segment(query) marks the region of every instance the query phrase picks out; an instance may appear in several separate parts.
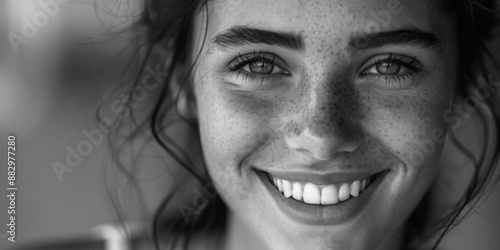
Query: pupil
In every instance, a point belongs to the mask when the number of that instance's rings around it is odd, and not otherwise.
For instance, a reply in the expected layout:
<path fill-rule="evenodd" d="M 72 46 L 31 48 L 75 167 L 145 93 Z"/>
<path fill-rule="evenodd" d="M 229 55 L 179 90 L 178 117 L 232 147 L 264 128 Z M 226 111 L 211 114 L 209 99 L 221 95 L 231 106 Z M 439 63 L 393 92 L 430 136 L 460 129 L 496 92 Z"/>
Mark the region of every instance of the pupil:
<path fill-rule="evenodd" d="M 376 65 L 377 72 L 380 74 L 387 75 L 393 75 L 398 74 L 401 68 L 401 65 L 397 63 L 388 62 L 384 62 Z"/>
<path fill-rule="evenodd" d="M 274 68 L 274 66 L 272 63 L 260 61 L 256 61 L 249 64 L 249 68 L 252 73 L 264 74 L 268 74 L 272 72 Z"/>

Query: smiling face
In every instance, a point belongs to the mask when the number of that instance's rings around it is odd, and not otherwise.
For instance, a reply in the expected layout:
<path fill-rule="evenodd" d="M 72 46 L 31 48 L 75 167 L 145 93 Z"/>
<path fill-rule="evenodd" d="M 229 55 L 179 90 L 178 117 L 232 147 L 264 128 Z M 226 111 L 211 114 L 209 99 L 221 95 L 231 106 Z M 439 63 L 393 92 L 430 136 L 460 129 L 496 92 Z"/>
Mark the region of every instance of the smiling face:
<path fill-rule="evenodd" d="M 219 193 L 234 215 L 241 219 L 270 249 L 390 249 L 398 244 L 405 221 L 420 201 L 436 174 L 447 126 L 443 116 L 451 101 L 456 72 L 456 50 L 453 17 L 438 13 L 435 1 L 406 1 L 358 0 L 352 1 L 228 0 L 209 2 L 207 38 L 193 77 L 201 139 L 206 165 Z M 204 13 L 197 17 L 198 31 L 194 51 L 200 48 L 204 34 Z"/>

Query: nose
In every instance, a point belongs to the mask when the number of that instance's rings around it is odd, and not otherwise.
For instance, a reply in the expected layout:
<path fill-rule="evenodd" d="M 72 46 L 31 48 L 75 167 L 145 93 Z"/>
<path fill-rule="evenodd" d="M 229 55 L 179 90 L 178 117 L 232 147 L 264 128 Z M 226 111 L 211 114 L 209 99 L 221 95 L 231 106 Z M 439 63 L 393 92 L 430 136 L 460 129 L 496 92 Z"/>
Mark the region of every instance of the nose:
<path fill-rule="evenodd" d="M 348 153 L 356 151 L 362 143 L 364 137 L 363 134 L 356 110 L 357 103 L 347 89 L 343 94 L 333 96 L 324 94 L 326 92 L 315 91 L 312 94 L 313 98 L 309 98 L 310 102 L 304 105 L 307 109 L 296 119 L 285 127 L 285 142 L 289 148 L 298 151 L 307 153 L 319 160 L 325 160 L 330 158 L 339 153 Z"/>
<path fill-rule="evenodd" d="M 297 131 L 294 133 L 288 133 L 285 137 L 286 144 L 291 149 L 309 154 L 319 160 L 326 160 L 331 158 L 338 153 L 347 153 L 354 152 L 361 144 L 361 131 L 356 135 L 354 130 L 347 128 L 338 129 L 331 128 L 323 130 L 312 124 L 310 124 L 301 129 L 293 128 L 292 130 Z"/>

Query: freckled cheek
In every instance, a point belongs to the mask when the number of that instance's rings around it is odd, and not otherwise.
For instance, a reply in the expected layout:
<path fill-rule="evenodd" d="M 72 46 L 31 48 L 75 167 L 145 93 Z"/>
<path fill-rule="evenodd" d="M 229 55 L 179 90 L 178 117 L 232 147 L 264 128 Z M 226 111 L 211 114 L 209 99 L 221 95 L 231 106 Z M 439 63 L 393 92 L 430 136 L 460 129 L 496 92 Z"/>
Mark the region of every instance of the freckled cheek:
<path fill-rule="evenodd" d="M 371 98 L 370 108 L 365 107 L 365 124 L 369 124 L 367 129 L 375 137 L 386 145 L 399 157 L 407 164 L 414 167 L 425 166 L 433 166 L 437 163 L 443 144 L 444 135 L 447 125 L 441 117 L 447 108 L 447 98 L 443 97 L 440 99 L 436 93 L 429 93 L 422 92 L 412 95 L 401 95 L 388 97 L 376 96 Z"/>
<path fill-rule="evenodd" d="M 204 155 L 208 170 L 222 198 L 234 209 L 238 211 L 245 211 L 246 206 L 241 207 L 242 201 L 250 198 L 254 183 L 249 168 L 242 167 L 243 161 L 253 153 L 265 141 L 267 130 L 263 124 L 268 123 L 267 108 L 262 102 L 258 102 L 254 99 L 233 93 L 224 88 L 220 88 L 217 84 L 210 83 L 197 91 L 197 96 L 199 116 L 200 133 Z"/>
<path fill-rule="evenodd" d="M 447 125 L 442 118 L 442 114 L 446 110 L 447 100 L 438 100 L 436 93 L 414 92 L 410 95 L 385 95 L 372 95 L 370 112 L 365 113 L 366 127 L 375 138 L 400 161 L 405 165 L 398 169 L 392 180 L 391 195 L 388 195 L 388 204 L 392 204 L 398 211 L 388 210 L 392 216 L 399 217 L 396 215 L 406 216 L 404 211 L 412 211 L 435 177 L 439 167 L 438 163 L 443 145 L 444 132 Z M 443 136 L 436 136 L 435 131 L 443 131 Z"/>
<path fill-rule="evenodd" d="M 216 161 L 221 164 L 226 164 L 229 169 L 235 167 L 239 162 L 256 148 L 269 131 L 266 127 L 269 121 L 270 105 L 262 100 L 258 100 L 248 95 L 240 93 L 238 94 L 216 84 L 211 83 L 197 90 L 197 94 L 199 118 L 200 131 L 205 152 L 213 157 L 212 161 Z"/>

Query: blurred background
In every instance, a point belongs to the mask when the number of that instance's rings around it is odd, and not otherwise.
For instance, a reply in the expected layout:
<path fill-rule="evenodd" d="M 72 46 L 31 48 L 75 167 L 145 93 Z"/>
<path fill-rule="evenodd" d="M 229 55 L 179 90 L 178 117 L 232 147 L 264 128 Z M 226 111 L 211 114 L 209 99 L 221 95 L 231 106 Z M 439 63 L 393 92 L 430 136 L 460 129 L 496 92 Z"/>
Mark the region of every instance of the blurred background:
<path fill-rule="evenodd" d="M 70 158 L 74 163 L 72 167 L 67 164 L 67 156 L 78 149 L 80 143 L 90 140 L 83 132 L 99 129 L 95 118 L 100 92 L 94 77 L 95 66 L 107 57 L 100 52 L 111 50 L 104 45 L 92 44 L 89 39 L 78 39 L 82 37 L 92 37 L 99 41 L 104 30 L 102 21 L 119 25 L 122 20 L 106 12 L 121 13 L 130 18 L 127 11 L 135 9 L 128 1 L 112 1 L 1 0 L 0 5 L 0 134 L 3 142 L 0 146 L 2 152 L 7 152 L 7 136 L 16 135 L 17 184 L 18 188 L 16 200 L 16 243 L 7 240 L 7 202 L 6 198 L 7 178 L 6 154 L 1 154 L 0 180 L 3 195 L 0 201 L 1 214 L 0 249 L 9 249 L 14 246 L 42 246 L 46 243 L 64 241 L 83 241 L 97 237 L 94 228 L 101 225 L 113 225 L 118 223 L 103 185 L 103 162 L 107 146 L 105 140 L 92 145 L 81 159 Z M 117 234 L 109 226 L 104 234 Z"/>
<path fill-rule="evenodd" d="M 128 0 L 75 1 L 61 0 L 0 0 L 0 121 L 1 155 L 0 184 L 5 195 L 7 186 L 6 156 L 8 135 L 16 135 L 17 186 L 16 209 L 16 243 L 7 241 L 6 226 L 0 227 L 0 249 L 9 249 L 15 246 L 40 246 L 53 242 L 75 242 L 101 238 L 94 232 L 102 232 L 112 238 L 119 234 L 113 227 L 104 225 L 118 225 L 118 220 L 108 199 L 103 185 L 102 168 L 107 146 L 105 141 L 91 145 L 88 154 L 80 159 L 70 158 L 75 164 L 66 168 L 68 155 L 84 141 L 89 141 L 88 132 L 98 128 L 95 118 L 96 111 L 100 98 L 93 72 L 103 58 L 101 52 L 114 51 L 113 46 L 94 46 L 89 42 L 83 43 L 79 37 L 94 37 L 98 39 L 105 29 L 101 21 L 108 22 L 107 27 L 126 24 L 138 7 L 130 4 Z M 500 244 L 500 187 L 499 185 L 486 202 L 473 215 L 451 232 L 442 245 L 442 249 L 465 250 L 472 249 L 497 250 Z M 162 197 L 161 186 L 165 179 L 151 178 L 148 198 L 151 208 Z M 4 225 L 8 224 L 7 211 L 7 200 L 4 194 L 0 200 L 0 222 Z M 96 5 L 123 15 L 124 19 L 96 10 Z M 493 44 L 498 55 L 500 51 L 498 44 Z M 455 159 L 458 163 L 464 159 Z"/>

